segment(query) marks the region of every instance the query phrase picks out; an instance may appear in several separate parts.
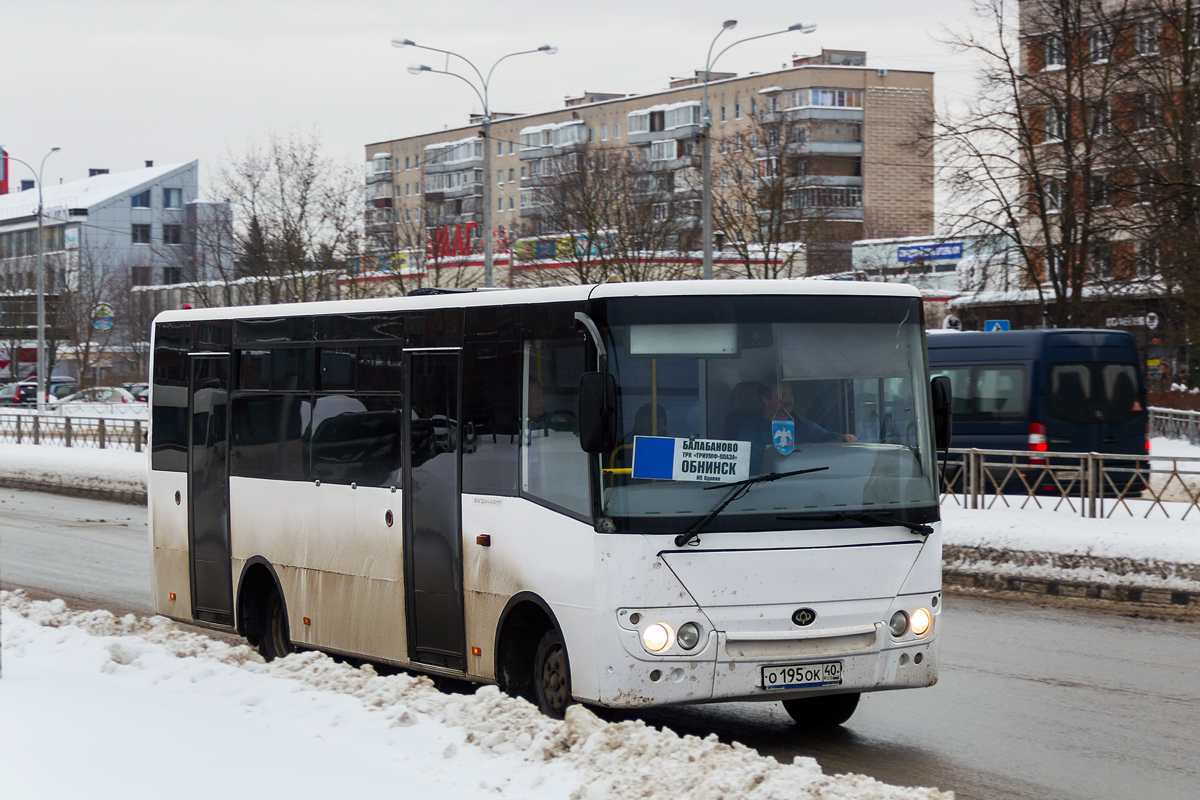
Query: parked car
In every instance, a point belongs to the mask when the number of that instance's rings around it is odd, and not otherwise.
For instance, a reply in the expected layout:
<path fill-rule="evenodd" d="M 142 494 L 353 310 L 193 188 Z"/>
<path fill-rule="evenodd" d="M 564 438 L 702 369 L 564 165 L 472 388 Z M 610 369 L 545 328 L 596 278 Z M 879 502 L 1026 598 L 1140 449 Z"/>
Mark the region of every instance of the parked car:
<path fill-rule="evenodd" d="M 70 395 L 59 401 L 60 404 L 79 403 L 105 403 L 109 404 L 124 403 L 137 403 L 136 397 L 126 389 L 118 387 L 98 387 L 80 391 Z"/>
<path fill-rule="evenodd" d="M 0 407 L 13 405 L 30 406 L 36 405 L 36 386 L 32 383 L 12 383 L 0 389 Z M 48 393 L 46 402 L 55 402 L 55 398 Z"/>

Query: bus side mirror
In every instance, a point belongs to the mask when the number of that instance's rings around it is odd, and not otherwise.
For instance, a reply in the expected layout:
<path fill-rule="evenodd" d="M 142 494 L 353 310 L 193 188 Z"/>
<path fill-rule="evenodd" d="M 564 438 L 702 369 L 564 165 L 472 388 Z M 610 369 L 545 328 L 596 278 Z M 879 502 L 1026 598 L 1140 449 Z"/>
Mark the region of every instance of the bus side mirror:
<path fill-rule="evenodd" d="M 952 419 L 952 396 L 950 379 L 946 376 L 939 376 L 931 379 L 931 392 L 935 445 L 938 450 L 943 450 L 949 448 L 951 441 Z"/>
<path fill-rule="evenodd" d="M 617 387 L 615 379 L 610 373 L 591 372 L 582 374 L 580 382 L 578 415 L 581 448 L 587 453 L 599 453 L 608 451 L 616 446 L 617 432 Z"/>

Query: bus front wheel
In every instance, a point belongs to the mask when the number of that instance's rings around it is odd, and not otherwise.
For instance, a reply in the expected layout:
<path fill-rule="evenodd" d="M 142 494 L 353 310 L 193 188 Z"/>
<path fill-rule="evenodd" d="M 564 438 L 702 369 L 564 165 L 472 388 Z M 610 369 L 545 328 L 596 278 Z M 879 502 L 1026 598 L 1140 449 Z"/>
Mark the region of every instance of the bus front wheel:
<path fill-rule="evenodd" d="M 267 662 L 290 654 L 293 650 L 290 639 L 285 605 L 278 589 L 272 587 L 267 596 L 262 617 L 262 627 L 258 637 L 260 653 Z"/>
<path fill-rule="evenodd" d="M 549 630 L 543 634 L 537 646 L 534 664 L 533 685 L 537 705 L 540 711 L 547 716 L 556 719 L 563 719 L 567 707 L 572 701 L 570 675 L 566 649 L 561 634 L 556 630 Z"/>
<path fill-rule="evenodd" d="M 855 711 L 860 699 L 860 693 L 852 693 L 782 700 L 783 707 L 799 726 L 813 729 L 837 727 L 848 721 Z"/>

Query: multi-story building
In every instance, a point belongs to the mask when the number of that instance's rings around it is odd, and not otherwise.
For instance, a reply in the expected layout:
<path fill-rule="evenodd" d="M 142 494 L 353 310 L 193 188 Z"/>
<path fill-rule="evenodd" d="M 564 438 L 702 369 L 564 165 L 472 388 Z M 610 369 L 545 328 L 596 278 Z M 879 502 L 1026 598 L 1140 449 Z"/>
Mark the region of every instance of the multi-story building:
<path fill-rule="evenodd" d="M 228 221 L 228 204 L 198 200 L 198 162 L 155 166 L 149 161 L 144 168 L 117 174 L 95 168 L 86 179 L 43 187 L 43 253 L 46 272 L 47 323 L 53 340 L 64 343 L 87 326 L 66 324 L 67 313 L 90 313 L 91 307 L 102 302 L 131 314 L 126 302 L 135 286 L 201 280 L 206 276 L 195 271 L 198 228 Z M 31 370 L 36 327 L 38 192 L 34 189 L 0 196 L 0 341 L 19 352 L 17 363 Z M 224 257 L 232 259 L 232 249 Z"/>
<path fill-rule="evenodd" d="M 496 248 L 496 285 L 509 285 L 522 268 L 562 266 L 565 253 L 584 246 L 578 226 L 554 208 L 576 175 L 589 174 L 593 183 L 619 167 L 637 166 L 630 190 L 646 201 L 650 219 L 673 227 L 667 248 L 684 267 L 683 274 L 698 274 L 703 74 L 674 80 L 666 91 L 632 96 L 592 93 L 569 99 L 561 110 L 525 115 L 493 115 L 490 143 L 483 141 L 477 118 L 465 127 L 367 145 L 368 229 L 381 265 L 414 273 L 479 264 L 484 181 L 490 181 Z M 822 272 L 850 267 L 850 242 L 868 236 L 930 235 L 933 227 L 933 153 L 920 143 L 932 132 L 933 74 L 868 68 L 865 52 L 825 50 L 820 57 L 796 58 L 789 68 L 747 75 L 712 73 L 707 89 L 712 121 L 717 266 L 755 257 L 753 249 L 732 247 L 739 234 L 724 220 L 741 211 L 739 185 L 781 178 L 777 207 L 784 222 L 776 236 L 808 251 L 809 269 L 820 252 Z M 491 174 L 484 175 L 484 147 L 491 148 Z M 815 223 L 807 227 L 796 223 L 801 217 Z M 611 225 L 605 236 L 618 235 Z"/>

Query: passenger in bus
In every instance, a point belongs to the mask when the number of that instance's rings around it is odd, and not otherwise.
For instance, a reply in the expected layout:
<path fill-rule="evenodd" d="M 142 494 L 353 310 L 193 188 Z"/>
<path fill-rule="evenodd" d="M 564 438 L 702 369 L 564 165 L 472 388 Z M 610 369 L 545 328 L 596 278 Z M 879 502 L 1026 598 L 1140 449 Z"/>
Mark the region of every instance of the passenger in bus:
<path fill-rule="evenodd" d="M 660 405 L 657 406 L 657 414 L 652 413 L 653 405 L 649 401 L 638 408 L 629 439 L 631 443 L 634 436 L 667 436 L 667 413 L 664 407 Z"/>
<path fill-rule="evenodd" d="M 810 420 L 793 416 L 794 396 L 792 386 L 788 383 L 782 383 L 769 390 L 763 383 L 753 383 L 761 403 L 761 413 L 745 422 L 738 431 L 737 440 L 750 442 L 752 446 L 750 468 L 752 474 L 761 474 L 764 456 L 773 446 L 772 421 L 792 419 L 795 423 L 795 443 L 846 442 L 858 442 L 857 436 L 850 433 L 838 433 L 830 431 Z"/>

